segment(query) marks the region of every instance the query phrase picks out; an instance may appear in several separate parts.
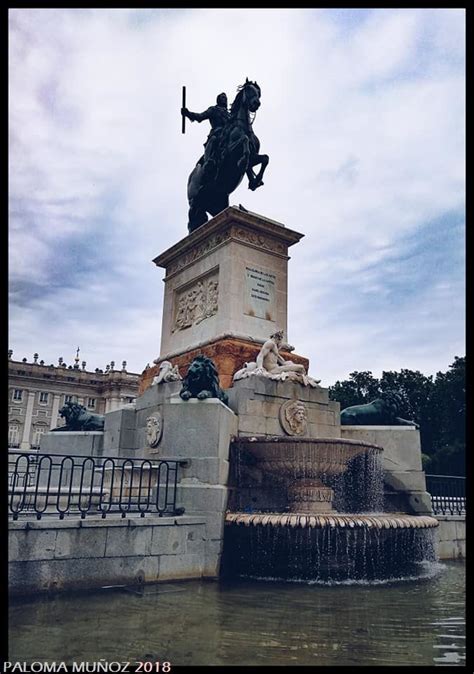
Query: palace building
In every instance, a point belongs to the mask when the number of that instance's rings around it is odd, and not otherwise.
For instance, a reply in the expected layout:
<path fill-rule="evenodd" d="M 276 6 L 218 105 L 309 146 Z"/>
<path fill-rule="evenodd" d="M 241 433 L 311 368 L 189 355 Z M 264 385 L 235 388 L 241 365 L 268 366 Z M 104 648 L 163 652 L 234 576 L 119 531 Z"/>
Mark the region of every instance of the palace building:
<path fill-rule="evenodd" d="M 134 401 L 138 392 L 140 375 L 126 371 L 126 361 L 123 360 L 121 369 L 115 369 L 114 360 L 103 370 L 97 368 L 94 372 L 87 371 L 85 360 L 79 365 L 79 348 L 73 365 L 68 365 L 59 357 L 57 365 L 46 365 L 43 360 L 38 361 L 38 354 L 34 354 L 32 363 L 25 358 L 20 361 L 13 360 L 13 351 L 9 351 L 8 372 L 9 379 L 8 406 L 8 448 L 18 448 L 23 450 L 38 449 L 42 434 L 54 428 L 64 425 L 64 420 L 59 415 L 59 410 L 66 402 L 71 401 L 84 405 L 90 412 L 101 414 L 118 409 Z"/>

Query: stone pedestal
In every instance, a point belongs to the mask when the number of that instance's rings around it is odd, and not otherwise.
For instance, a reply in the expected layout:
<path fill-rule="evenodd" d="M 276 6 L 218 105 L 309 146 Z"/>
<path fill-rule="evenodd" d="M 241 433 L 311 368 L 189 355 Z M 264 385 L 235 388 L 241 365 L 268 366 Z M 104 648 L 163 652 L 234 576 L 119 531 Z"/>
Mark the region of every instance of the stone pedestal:
<path fill-rule="evenodd" d="M 261 349 L 263 341 L 251 341 L 230 336 L 209 341 L 202 345 L 171 358 L 173 364 L 178 366 L 180 373 L 184 378 L 193 359 L 199 355 L 203 355 L 213 360 L 219 373 L 219 381 L 221 388 L 226 389 L 233 386 L 233 374 L 244 367 L 245 363 L 255 361 Z M 155 365 L 144 372 L 141 378 L 139 394 L 143 393 L 151 384 L 159 369 L 159 365 Z M 281 355 L 286 359 L 290 359 L 294 362 L 303 365 L 307 371 L 309 367 L 308 359 L 280 348 Z"/>
<path fill-rule="evenodd" d="M 135 410 L 132 408 L 122 408 L 122 409 L 109 412 L 105 414 L 104 433 L 104 453 L 108 456 L 129 457 L 133 457 L 136 451 L 135 428 Z"/>
<path fill-rule="evenodd" d="M 186 515 L 199 515 L 205 523 L 205 531 L 203 535 L 204 557 L 203 576 L 214 577 L 218 575 L 223 542 L 224 518 L 227 505 L 229 462 L 229 448 L 231 439 L 237 432 L 237 416 L 217 398 L 201 400 L 193 398 L 185 402 L 178 396 L 182 383 L 178 381 L 150 386 L 136 401 L 135 409 L 124 409 L 107 414 L 105 421 L 105 445 L 107 453 L 121 456 L 146 458 L 157 464 L 161 459 L 188 460 L 187 465 L 180 467 L 176 500 L 177 506 L 185 508 Z M 159 419 L 160 433 L 156 443 L 150 444 L 150 437 L 147 433 L 147 424 L 150 418 Z"/>
<path fill-rule="evenodd" d="M 332 503 L 334 497 L 334 493 L 332 489 L 324 485 L 320 479 L 304 479 L 293 482 L 288 489 L 289 508 L 290 512 L 309 514 L 315 514 L 332 512 L 333 508 Z"/>
<path fill-rule="evenodd" d="M 287 286 L 288 248 L 301 239 L 303 235 L 265 217 L 232 206 L 226 209 L 166 251 L 154 259 L 155 264 L 166 269 L 161 342 L 160 361 L 168 360 L 184 369 L 192 359 L 191 354 L 200 353 L 213 357 L 222 376 L 221 386 L 225 388 L 231 385 L 231 376 L 248 360 L 254 359 L 264 341 L 277 330 L 283 330 L 287 339 Z M 145 389 L 158 367 L 146 371 L 141 391 Z M 297 362 L 308 362 L 291 356 Z"/>

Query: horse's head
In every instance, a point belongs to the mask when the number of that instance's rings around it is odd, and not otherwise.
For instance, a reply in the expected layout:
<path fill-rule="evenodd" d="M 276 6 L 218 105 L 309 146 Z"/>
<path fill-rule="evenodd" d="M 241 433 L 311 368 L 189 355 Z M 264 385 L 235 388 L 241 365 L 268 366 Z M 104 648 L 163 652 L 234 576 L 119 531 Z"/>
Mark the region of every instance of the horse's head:
<path fill-rule="evenodd" d="M 261 93 L 260 88 L 257 83 L 250 82 L 247 80 L 244 86 L 244 100 L 250 112 L 256 112 L 260 106 L 260 99 Z"/>
<path fill-rule="evenodd" d="M 238 87 L 238 93 L 232 105 L 231 111 L 231 115 L 235 115 L 239 107 L 243 106 L 250 112 L 256 112 L 260 106 L 261 91 L 259 86 L 256 82 L 252 82 L 247 79 L 245 83 Z"/>

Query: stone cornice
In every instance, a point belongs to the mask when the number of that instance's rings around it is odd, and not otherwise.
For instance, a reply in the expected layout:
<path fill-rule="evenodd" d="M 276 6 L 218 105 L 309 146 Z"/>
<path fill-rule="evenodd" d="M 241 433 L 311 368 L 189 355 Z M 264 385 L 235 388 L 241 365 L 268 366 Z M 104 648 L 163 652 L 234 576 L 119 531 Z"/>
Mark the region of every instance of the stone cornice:
<path fill-rule="evenodd" d="M 299 241 L 305 235 L 287 228 L 282 224 L 252 212 L 243 211 L 234 206 L 230 206 L 223 211 L 153 260 L 156 265 L 165 268 L 168 276 L 178 271 L 189 264 L 202 257 L 229 240 L 237 240 L 243 243 L 277 255 L 283 257 L 287 257 L 288 248 Z"/>

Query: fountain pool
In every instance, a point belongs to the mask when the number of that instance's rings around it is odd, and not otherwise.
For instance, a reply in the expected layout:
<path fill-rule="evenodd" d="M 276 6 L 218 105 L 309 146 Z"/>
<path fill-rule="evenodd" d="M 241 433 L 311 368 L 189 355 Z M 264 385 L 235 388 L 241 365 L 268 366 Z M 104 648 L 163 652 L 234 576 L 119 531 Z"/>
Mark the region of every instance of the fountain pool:
<path fill-rule="evenodd" d="M 217 665 L 402 666 L 465 665 L 465 564 L 461 562 L 427 564 L 425 578 L 412 581 L 323 585 L 303 583 L 259 582 L 248 579 L 235 579 L 217 582 L 190 581 L 152 585 L 141 588 L 120 588 L 11 602 L 9 608 L 9 661 L 97 662 L 101 657 L 108 661 L 168 661 L 175 665 Z"/>

